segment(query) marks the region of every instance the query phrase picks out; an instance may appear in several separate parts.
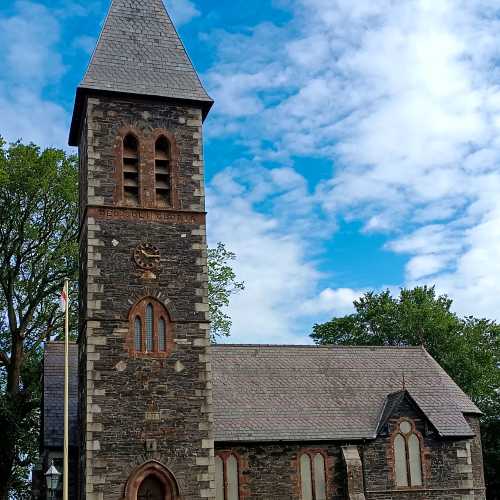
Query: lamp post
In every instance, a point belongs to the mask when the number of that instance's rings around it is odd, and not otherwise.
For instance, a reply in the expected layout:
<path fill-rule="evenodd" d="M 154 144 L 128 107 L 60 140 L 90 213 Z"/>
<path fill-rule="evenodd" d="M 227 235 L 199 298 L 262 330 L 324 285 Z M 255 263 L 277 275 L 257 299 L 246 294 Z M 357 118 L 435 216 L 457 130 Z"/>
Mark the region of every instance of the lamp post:
<path fill-rule="evenodd" d="M 55 494 L 58 488 L 59 483 L 61 474 L 54 465 L 53 461 L 51 461 L 51 465 L 45 474 L 47 488 L 49 495 L 49 499 L 52 500 L 55 498 Z"/>

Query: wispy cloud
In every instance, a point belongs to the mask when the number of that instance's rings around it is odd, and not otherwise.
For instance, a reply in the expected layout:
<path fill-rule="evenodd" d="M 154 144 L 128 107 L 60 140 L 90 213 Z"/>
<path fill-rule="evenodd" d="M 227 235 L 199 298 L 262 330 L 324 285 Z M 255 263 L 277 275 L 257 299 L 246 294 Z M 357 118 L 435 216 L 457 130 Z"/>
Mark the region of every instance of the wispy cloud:
<path fill-rule="evenodd" d="M 189 22 L 196 17 L 200 16 L 201 12 L 197 8 L 194 2 L 190 0 L 164 0 L 169 13 L 171 15 L 174 22 L 176 26 L 180 26 Z"/>
<path fill-rule="evenodd" d="M 407 284 L 429 281 L 456 298 L 457 307 L 464 312 L 500 317 L 496 299 L 500 286 L 492 276 L 498 271 L 500 250 L 498 199 L 500 195 L 500 97 L 497 35 L 500 25 L 498 2 L 487 0 L 403 1 L 296 0 L 292 4 L 295 16 L 287 26 L 260 25 L 241 35 L 217 32 L 219 59 L 207 76 L 212 91 L 220 103 L 216 108 L 217 122 L 213 133 L 239 139 L 259 158 L 292 158 L 296 155 L 331 159 L 334 175 L 316 185 L 315 199 L 333 219 L 340 216 L 364 221 L 365 231 L 386 233 L 393 241 L 386 247 L 408 255 Z"/>
<path fill-rule="evenodd" d="M 58 21 L 44 5 L 23 1 L 15 3 L 15 13 L 10 17 L 0 17 L 0 45 L 3 49 L 0 59 L 0 132 L 9 142 L 21 139 L 45 145 L 60 145 L 65 143 L 67 132 L 67 113 L 61 106 L 44 98 L 43 91 L 49 84 L 57 82 L 66 70 L 61 57 L 56 47 L 60 40 L 60 27 Z"/>

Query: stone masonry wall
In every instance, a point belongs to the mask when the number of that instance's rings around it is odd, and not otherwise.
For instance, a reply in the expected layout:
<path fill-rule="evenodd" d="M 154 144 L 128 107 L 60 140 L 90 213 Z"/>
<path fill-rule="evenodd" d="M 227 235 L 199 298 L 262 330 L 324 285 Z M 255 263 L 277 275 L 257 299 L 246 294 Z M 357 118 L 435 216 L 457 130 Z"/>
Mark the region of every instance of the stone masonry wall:
<path fill-rule="evenodd" d="M 223 455 L 231 453 L 238 457 L 239 473 L 240 500 L 300 500 L 300 484 L 298 462 L 301 453 L 305 451 L 320 451 L 326 456 L 327 480 L 327 500 L 343 500 L 359 496 L 348 496 L 346 463 L 342 457 L 342 447 L 350 445 L 357 448 L 362 458 L 366 500 L 464 500 L 485 499 L 480 442 L 479 436 L 471 440 L 443 440 L 426 430 L 420 415 L 407 406 L 399 415 L 416 419 L 418 431 L 426 432 L 425 445 L 424 484 L 422 488 L 404 491 L 395 489 L 391 457 L 391 444 L 388 436 L 364 443 L 265 443 L 253 444 L 215 443 L 215 453 Z M 474 430 L 478 432 L 478 418 L 469 419 Z M 474 476 L 474 484 L 469 483 L 467 475 L 471 470 Z M 465 455 L 470 444 L 471 454 Z"/>
<path fill-rule="evenodd" d="M 480 438 L 460 440 L 448 439 L 440 439 L 421 414 L 406 402 L 397 409 L 389 420 L 387 435 L 365 445 L 362 450 L 362 457 L 365 479 L 366 500 L 429 500 L 433 499 L 448 500 L 463 500 L 484 499 L 484 484 L 481 455 Z M 406 491 L 396 488 L 395 484 L 391 435 L 395 429 L 400 418 L 407 416 L 415 421 L 417 430 L 423 438 L 422 466 L 423 470 L 423 486 Z M 470 418 L 473 430 L 479 433 L 478 418 Z M 472 479 L 473 469 L 477 480 Z M 467 451 L 471 449 L 472 455 Z"/>
<path fill-rule="evenodd" d="M 209 342 L 206 247 L 205 229 L 201 113 L 199 109 L 150 100 L 113 98 L 100 96 L 88 98 L 86 118 L 81 144 L 87 144 L 87 150 L 81 153 L 84 180 L 82 198 L 90 208 L 82 207 L 81 253 L 82 257 L 81 279 L 83 284 L 82 311 L 85 315 L 80 334 L 81 360 L 81 487 L 80 498 L 90 500 L 117 500 L 123 497 L 127 480 L 136 467 L 152 460 L 162 463 L 176 479 L 183 499 L 214 498 L 214 473 L 210 363 L 207 353 Z M 153 149 L 146 144 L 155 130 L 164 129 L 174 137 L 178 152 L 177 177 L 178 212 L 170 217 L 150 205 L 131 209 L 123 206 L 118 213 L 112 209 L 121 204 L 116 195 L 116 156 L 117 138 L 123 129 L 132 129 L 141 140 L 140 173 L 142 182 L 147 182 L 154 169 Z M 167 308 L 172 322 L 173 351 L 170 357 L 130 356 L 127 343 L 129 332 L 128 313 L 133 304 L 143 297 L 154 297 Z M 140 243 L 151 243 L 161 251 L 161 267 L 153 276 L 145 276 L 132 260 L 134 250 Z"/>

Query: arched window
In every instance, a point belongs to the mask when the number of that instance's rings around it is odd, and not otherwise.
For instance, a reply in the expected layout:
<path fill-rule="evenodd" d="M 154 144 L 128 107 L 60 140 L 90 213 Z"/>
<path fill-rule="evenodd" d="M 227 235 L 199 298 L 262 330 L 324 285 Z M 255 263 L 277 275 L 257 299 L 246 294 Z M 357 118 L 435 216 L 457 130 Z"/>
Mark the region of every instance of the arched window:
<path fill-rule="evenodd" d="M 414 424 L 407 420 L 403 420 L 398 425 L 394 439 L 393 450 L 394 448 L 394 462 L 396 486 L 401 487 L 413 487 L 422 485 L 421 447 L 419 438 L 414 430 Z"/>
<path fill-rule="evenodd" d="M 166 348 L 166 322 L 165 320 L 162 316 L 158 321 L 158 349 L 160 352 L 164 352 Z"/>
<path fill-rule="evenodd" d="M 135 321 L 134 328 L 135 326 L 135 350 L 137 351 L 141 351 L 142 349 L 142 324 L 140 316 L 136 316 Z"/>
<path fill-rule="evenodd" d="M 215 481 L 216 489 L 216 500 L 239 500 L 239 472 L 238 461 L 235 455 L 230 453 L 223 454 L 216 455 L 215 459 L 216 471 Z"/>
<path fill-rule="evenodd" d="M 152 304 L 148 304 L 146 308 L 146 352 L 153 352 L 154 348 L 153 331 L 153 308 Z"/>
<path fill-rule="evenodd" d="M 325 458 L 323 454 L 318 452 L 307 452 L 300 455 L 299 465 L 301 492 L 301 500 L 326 500 L 326 469 Z"/>
<path fill-rule="evenodd" d="M 155 187 L 156 205 L 160 207 L 168 207 L 172 205 L 171 194 L 172 187 L 171 178 L 171 146 L 166 137 L 160 135 L 155 144 Z"/>
<path fill-rule="evenodd" d="M 144 298 L 133 306 L 129 314 L 130 326 L 130 337 L 129 348 L 134 355 L 151 355 L 166 356 L 171 352 L 173 345 L 173 338 L 172 325 L 167 311 L 163 305 L 155 299 L 151 298 Z"/>
<path fill-rule="evenodd" d="M 123 198 L 125 203 L 129 205 L 139 205 L 139 148 L 138 141 L 134 135 L 128 133 L 123 140 L 122 167 L 123 181 Z"/>

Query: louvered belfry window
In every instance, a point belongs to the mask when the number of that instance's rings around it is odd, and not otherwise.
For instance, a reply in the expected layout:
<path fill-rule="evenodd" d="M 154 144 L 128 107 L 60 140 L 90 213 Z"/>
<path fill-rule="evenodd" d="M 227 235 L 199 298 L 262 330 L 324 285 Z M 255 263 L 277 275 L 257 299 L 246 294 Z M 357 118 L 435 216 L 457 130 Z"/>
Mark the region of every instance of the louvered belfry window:
<path fill-rule="evenodd" d="M 173 344 L 172 324 L 167 311 L 163 305 L 155 299 L 151 298 L 144 298 L 134 305 L 129 314 L 130 322 L 130 339 L 129 348 L 132 352 L 145 355 L 168 355 L 171 351 Z"/>
<path fill-rule="evenodd" d="M 155 144 L 155 187 L 156 205 L 159 207 L 171 207 L 171 191 L 172 187 L 171 170 L 171 147 L 170 143 L 166 137 L 160 135 Z"/>
<path fill-rule="evenodd" d="M 131 134 L 127 134 L 123 141 L 122 165 L 123 181 L 123 196 L 125 204 L 135 206 L 139 204 L 140 183 L 139 176 L 139 144 L 137 138 Z"/>
<path fill-rule="evenodd" d="M 319 452 L 305 452 L 300 455 L 299 462 L 300 482 L 301 500 L 326 500 L 326 467 L 324 455 Z"/>
<path fill-rule="evenodd" d="M 397 487 L 416 487 L 422 485 L 421 447 L 419 438 L 414 430 L 414 426 L 409 420 L 403 420 L 398 425 L 394 439 L 394 452 L 395 482 Z"/>
<path fill-rule="evenodd" d="M 215 481 L 216 487 L 216 500 L 239 500 L 239 472 L 238 461 L 235 455 L 231 453 L 228 454 L 216 455 L 215 459 L 216 471 Z"/>

